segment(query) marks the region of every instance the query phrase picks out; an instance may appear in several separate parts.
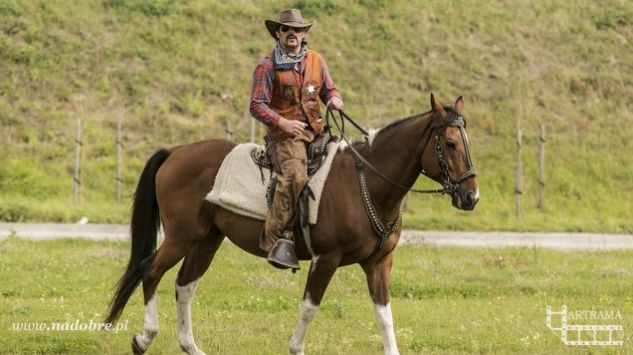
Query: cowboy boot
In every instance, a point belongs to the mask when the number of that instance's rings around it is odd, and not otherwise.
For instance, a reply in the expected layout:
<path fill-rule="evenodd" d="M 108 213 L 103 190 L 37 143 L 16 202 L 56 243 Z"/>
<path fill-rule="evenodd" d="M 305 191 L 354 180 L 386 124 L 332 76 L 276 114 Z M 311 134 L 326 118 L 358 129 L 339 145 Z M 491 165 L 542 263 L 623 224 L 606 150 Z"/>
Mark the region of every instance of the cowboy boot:
<path fill-rule="evenodd" d="M 267 260 L 269 263 L 277 268 L 282 269 L 292 268 L 294 270 L 300 269 L 295 249 L 292 232 L 288 231 L 285 231 L 282 237 L 277 240 L 271 249 L 268 255 Z"/>

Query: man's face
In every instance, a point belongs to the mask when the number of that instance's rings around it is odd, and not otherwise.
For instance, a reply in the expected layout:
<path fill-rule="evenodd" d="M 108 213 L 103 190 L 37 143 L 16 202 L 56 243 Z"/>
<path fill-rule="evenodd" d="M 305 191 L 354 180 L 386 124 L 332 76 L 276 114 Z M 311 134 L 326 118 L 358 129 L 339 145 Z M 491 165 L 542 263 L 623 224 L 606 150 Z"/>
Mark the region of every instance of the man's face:
<path fill-rule="evenodd" d="M 306 34 L 305 28 L 296 28 L 283 25 L 277 29 L 276 33 L 278 37 L 281 44 L 286 50 L 291 51 L 299 50 L 302 42 Z"/>

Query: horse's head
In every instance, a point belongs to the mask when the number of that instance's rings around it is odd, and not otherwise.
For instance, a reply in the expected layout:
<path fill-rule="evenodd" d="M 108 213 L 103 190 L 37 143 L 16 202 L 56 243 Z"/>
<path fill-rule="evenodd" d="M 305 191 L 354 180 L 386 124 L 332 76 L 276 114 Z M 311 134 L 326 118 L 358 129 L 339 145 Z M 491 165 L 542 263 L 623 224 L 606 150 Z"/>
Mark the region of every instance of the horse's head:
<path fill-rule="evenodd" d="M 452 203 L 454 207 L 465 210 L 473 210 L 478 201 L 479 192 L 475 169 L 472 163 L 470 153 L 470 144 L 466 132 L 466 122 L 463 116 L 464 102 L 460 96 L 453 107 L 444 107 L 431 95 L 432 117 L 432 135 L 421 157 L 422 172 L 430 178 L 442 184 L 444 192 L 452 196 Z"/>

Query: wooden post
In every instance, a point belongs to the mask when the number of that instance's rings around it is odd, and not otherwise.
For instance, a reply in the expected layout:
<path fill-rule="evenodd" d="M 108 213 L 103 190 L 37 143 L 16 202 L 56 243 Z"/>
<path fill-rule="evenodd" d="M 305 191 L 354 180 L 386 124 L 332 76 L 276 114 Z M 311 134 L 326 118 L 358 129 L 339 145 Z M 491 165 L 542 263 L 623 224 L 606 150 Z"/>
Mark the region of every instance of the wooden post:
<path fill-rule="evenodd" d="M 540 126 L 539 145 L 539 159 L 538 182 L 538 203 L 537 208 L 541 211 L 545 211 L 544 199 L 545 201 L 545 152 L 546 132 L 545 125 L 541 124 Z"/>
<path fill-rule="evenodd" d="M 403 204 L 403 208 L 404 212 L 409 212 L 410 210 L 410 204 L 411 192 L 407 192 L 407 193 L 404 198 Z"/>
<path fill-rule="evenodd" d="M 251 118 L 250 121 L 250 142 L 253 143 L 255 142 L 256 127 L 256 123 L 254 118 Z"/>
<path fill-rule="evenodd" d="M 116 180 L 116 195 L 117 203 L 121 203 L 122 187 L 121 171 L 122 159 L 122 150 L 121 127 L 121 123 L 119 120 L 117 123 L 116 146 L 117 144 L 117 157 Z"/>
<path fill-rule="evenodd" d="M 81 123 L 81 118 L 77 119 L 76 133 L 76 137 L 75 144 L 76 142 L 75 162 L 73 180 L 73 202 L 74 206 L 78 206 L 80 202 L 81 173 L 81 152 L 82 148 Z"/>
<path fill-rule="evenodd" d="M 233 131 L 231 130 L 230 121 L 227 119 L 225 123 L 226 125 L 226 139 L 229 140 L 233 140 Z"/>
<path fill-rule="evenodd" d="M 516 205 L 516 212 L 517 218 L 522 218 L 522 210 L 521 206 L 522 200 L 522 162 L 521 158 L 522 142 L 522 133 L 520 127 L 517 131 L 517 145 L 516 168 L 516 185 L 515 189 Z"/>

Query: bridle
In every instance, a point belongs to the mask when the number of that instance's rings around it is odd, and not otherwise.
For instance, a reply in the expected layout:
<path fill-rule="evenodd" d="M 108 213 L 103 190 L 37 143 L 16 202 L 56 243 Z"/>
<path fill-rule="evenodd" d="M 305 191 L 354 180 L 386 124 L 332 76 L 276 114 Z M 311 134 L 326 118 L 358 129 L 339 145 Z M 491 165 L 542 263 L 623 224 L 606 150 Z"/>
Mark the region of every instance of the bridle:
<path fill-rule="evenodd" d="M 387 239 L 398 227 L 402 219 L 402 211 L 400 210 L 396 219 L 386 224 L 382 223 L 371 200 L 363 169 L 364 165 L 384 180 L 393 185 L 406 191 L 421 193 L 436 193 L 447 194 L 453 197 L 459 189 L 459 184 L 469 178 L 477 175 L 476 170 L 473 165 L 465 132 L 466 123 L 463 117 L 458 115 L 452 115 L 453 119 L 448 119 L 448 123 L 434 119 L 431 126 L 435 135 L 435 151 L 438 159 L 441 177 L 443 181 L 442 189 L 419 190 L 409 188 L 393 180 L 378 170 L 358 152 L 344 134 L 344 123 L 346 119 L 367 137 L 369 133 L 342 110 L 338 110 L 340 125 L 329 106 L 326 112 L 326 126 L 331 135 L 330 118 L 341 134 L 340 140 L 346 141 L 348 147 L 356 155 L 359 183 L 361 190 L 361 195 L 367 214 L 370 219 L 374 232 L 380 237 L 380 241 L 372 256 L 380 250 Z M 458 127 L 461 135 L 467 158 L 468 168 L 457 180 L 452 181 L 448 169 L 448 164 L 444 157 L 444 148 L 439 137 L 438 131 L 449 127 Z M 418 159 L 421 163 L 424 149 L 419 146 L 418 153 Z M 432 113 L 429 111 L 421 115 Z"/>
<path fill-rule="evenodd" d="M 431 126 L 434 130 L 442 129 L 448 127 L 458 127 L 461 136 L 467 159 L 468 169 L 456 180 L 452 182 L 448 170 L 448 164 L 444 158 L 444 148 L 439 138 L 439 134 L 435 134 L 435 149 L 439 164 L 441 177 L 443 181 L 443 186 L 442 193 L 448 194 L 452 196 L 458 191 L 460 183 L 469 178 L 477 176 L 477 172 L 473 165 L 471 156 L 465 131 L 466 124 L 465 119 L 461 116 L 456 116 L 456 118 L 450 120 L 448 124 L 437 123 L 439 120 L 434 120 Z"/>
<path fill-rule="evenodd" d="M 377 175 L 392 185 L 404 190 L 419 193 L 437 193 L 446 194 L 453 196 L 458 190 L 460 183 L 471 177 L 477 176 L 477 172 L 473 165 L 465 131 L 466 123 L 464 117 L 456 115 L 454 119 L 449 119 L 448 123 L 444 123 L 436 119 L 432 122 L 431 127 L 435 134 L 435 150 L 439 164 L 441 179 L 443 180 L 442 189 L 430 189 L 422 190 L 409 188 L 393 180 L 381 172 L 365 159 L 353 146 L 344 133 L 344 121 L 347 120 L 366 136 L 370 135 L 367 131 L 342 110 L 338 110 L 340 125 L 334 115 L 331 108 L 327 107 L 326 122 L 328 127 L 331 127 L 329 123 L 331 118 L 341 135 L 341 140 L 345 141 L 350 149 L 355 155 L 357 159 L 357 167 L 360 172 L 364 165 Z M 437 131 L 451 126 L 459 128 L 467 159 L 468 169 L 457 180 L 453 181 L 448 172 L 448 164 L 444 158 L 444 148 L 441 142 Z M 419 149 L 418 156 L 418 160 L 422 162 L 423 149 Z M 427 111 L 421 115 L 429 114 L 432 111 Z"/>

